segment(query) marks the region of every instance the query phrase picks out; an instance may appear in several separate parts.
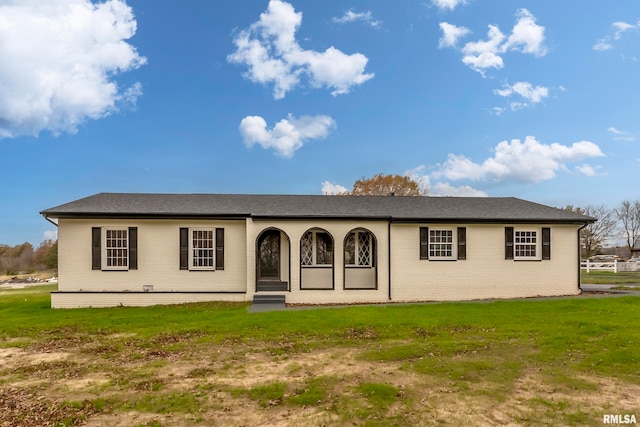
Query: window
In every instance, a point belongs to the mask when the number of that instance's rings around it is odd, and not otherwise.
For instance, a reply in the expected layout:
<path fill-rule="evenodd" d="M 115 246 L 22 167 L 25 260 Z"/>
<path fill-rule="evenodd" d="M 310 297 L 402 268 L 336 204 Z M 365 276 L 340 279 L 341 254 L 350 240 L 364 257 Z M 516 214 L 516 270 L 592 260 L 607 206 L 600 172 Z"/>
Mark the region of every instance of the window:
<path fill-rule="evenodd" d="M 105 249 L 104 253 L 105 259 L 103 264 L 106 269 L 121 269 L 126 270 L 128 267 L 128 229 L 105 229 Z"/>
<path fill-rule="evenodd" d="M 137 269 L 137 227 L 92 227 L 92 270 L 132 270 Z"/>
<path fill-rule="evenodd" d="M 546 227 L 539 229 L 526 228 L 518 229 L 514 229 L 514 227 L 505 227 L 505 259 L 526 260 L 551 260 L 551 229 Z"/>
<path fill-rule="evenodd" d="M 431 229 L 429 232 L 429 258 L 453 258 L 453 230 L 435 230 Z"/>
<path fill-rule="evenodd" d="M 537 258 L 537 231 L 522 231 L 516 230 L 514 243 L 515 258 Z"/>
<path fill-rule="evenodd" d="M 180 228 L 180 270 L 224 270 L 224 228 L 201 228 Z"/>
<path fill-rule="evenodd" d="M 362 266 L 369 267 L 373 266 L 372 260 L 373 258 L 373 245 L 371 233 L 365 230 L 357 230 L 349 233 L 345 239 L 344 251 L 345 261 L 345 265 L 350 266 Z"/>
<path fill-rule="evenodd" d="M 327 232 L 320 230 L 309 230 L 302 236 L 301 243 L 301 266 L 328 265 L 333 265 L 333 242 L 331 237 Z"/>
<path fill-rule="evenodd" d="M 448 228 L 438 228 L 420 227 L 420 259 L 439 260 L 462 260 L 466 259 L 466 227 Z"/>
<path fill-rule="evenodd" d="M 189 264 L 191 270 L 207 270 L 214 269 L 214 229 L 190 229 L 190 233 Z"/>

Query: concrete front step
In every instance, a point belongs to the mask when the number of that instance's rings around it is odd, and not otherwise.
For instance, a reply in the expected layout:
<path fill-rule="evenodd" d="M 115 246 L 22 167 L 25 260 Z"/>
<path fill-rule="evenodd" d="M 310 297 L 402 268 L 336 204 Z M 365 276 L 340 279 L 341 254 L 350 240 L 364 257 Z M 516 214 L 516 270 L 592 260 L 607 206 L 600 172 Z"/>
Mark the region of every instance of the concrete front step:
<path fill-rule="evenodd" d="M 253 304 L 286 304 L 286 295 L 272 295 L 256 294 L 253 298 Z"/>

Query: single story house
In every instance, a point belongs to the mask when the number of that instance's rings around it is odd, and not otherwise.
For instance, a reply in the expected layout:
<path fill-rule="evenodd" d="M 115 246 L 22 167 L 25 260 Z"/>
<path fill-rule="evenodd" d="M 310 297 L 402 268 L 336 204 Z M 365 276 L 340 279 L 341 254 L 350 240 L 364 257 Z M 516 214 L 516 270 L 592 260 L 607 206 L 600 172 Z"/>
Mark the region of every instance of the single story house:
<path fill-rule="evenodd" d="M 52 294 L 53 308 L 139 306 L 207 301 L 251 301 L 257 296 L 276 295 L 293 304 L 337 304 L 460 300 L 565 295 L 580 294 L 579 257 L 579 231 L 595 218 L 515 198 L 288 195 L 190 194 L 139 194 L 101 193 L 42 211 L 44 217 L 58 226 L 59 250 L 59 286 Z"/>

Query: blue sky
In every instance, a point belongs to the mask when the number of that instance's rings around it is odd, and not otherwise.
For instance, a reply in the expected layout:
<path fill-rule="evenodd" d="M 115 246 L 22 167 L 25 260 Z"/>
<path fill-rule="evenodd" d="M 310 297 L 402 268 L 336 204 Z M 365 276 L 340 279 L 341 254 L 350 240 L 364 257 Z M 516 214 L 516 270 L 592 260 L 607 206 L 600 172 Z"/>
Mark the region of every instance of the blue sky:
<path fill-rule="evenodd" d="M 638 175 L 640 161 L 640 4 L 637 0 L 593 1 L 586 8 L 583 1 L 486 0 L 310 1 L 112 0 L 92 3 L 88 0 L 0 0 L 0 155 L 4 179 L 0 180 L 0 244 L 38 243 L 56 232 L 38 211 L 99 192 L 260 193 L 318 194 L 350 188 L 355 180 L 378 173 L 412 175 L 435 196 L 514 196 L 554 206 L 616 205 L 640 198 Z"/>

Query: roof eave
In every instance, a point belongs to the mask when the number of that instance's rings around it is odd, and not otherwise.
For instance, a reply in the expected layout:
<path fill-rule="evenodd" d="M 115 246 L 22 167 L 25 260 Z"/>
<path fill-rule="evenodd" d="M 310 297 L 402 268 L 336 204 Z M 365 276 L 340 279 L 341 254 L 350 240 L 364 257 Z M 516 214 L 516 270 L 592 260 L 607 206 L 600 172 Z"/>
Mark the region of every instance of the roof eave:
<path fill-rule="evenodd" d="M 55 212 L 43 211 L 39 213 L 47 218 L 68 219 L 228 219 L 234 219 L 243 220 L 252 215 L 249 214 L 220 214 L 182 213 L 116 213 L 94 212 L 73 213 L 65 212 Z"/>

